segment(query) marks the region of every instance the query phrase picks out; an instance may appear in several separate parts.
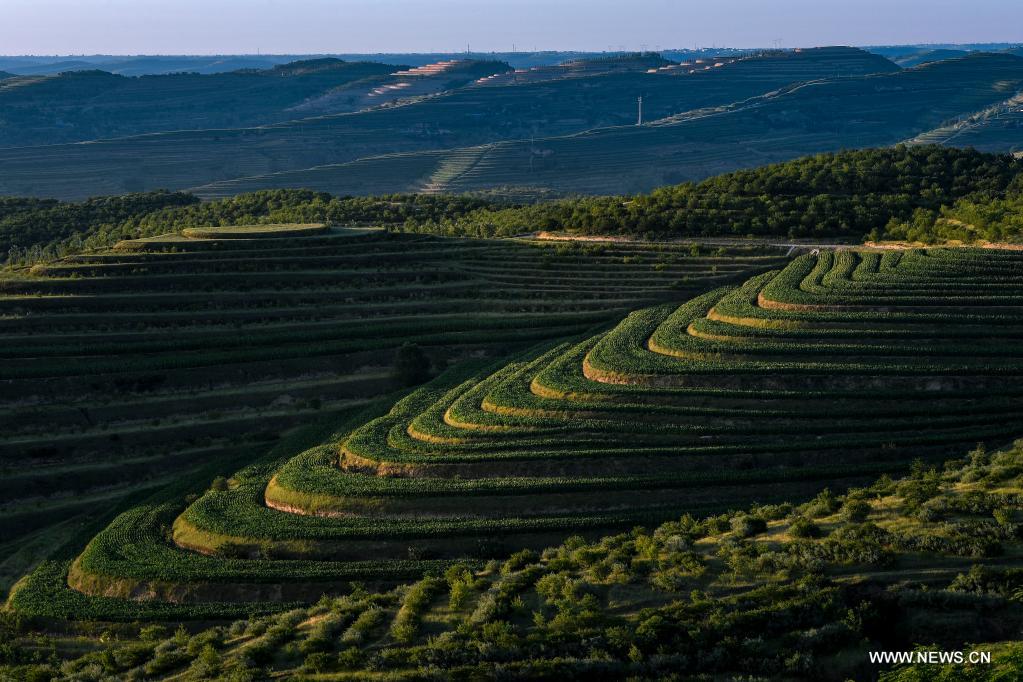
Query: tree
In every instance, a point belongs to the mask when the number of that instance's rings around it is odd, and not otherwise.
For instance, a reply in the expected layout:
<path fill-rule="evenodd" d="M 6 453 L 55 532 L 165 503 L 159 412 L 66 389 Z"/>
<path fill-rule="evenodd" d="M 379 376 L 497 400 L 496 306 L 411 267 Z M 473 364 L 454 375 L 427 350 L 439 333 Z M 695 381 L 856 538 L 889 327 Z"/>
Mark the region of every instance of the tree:
<path fill-rule="evenodd" d="M 403 386 L 413 386 L 424 382 L 430 377 L 431 365 L 429 358 L 419 345 L 411 343 L 405 343 L 398 349 L 395 358 L 393 375 L 396 381 Z"/>

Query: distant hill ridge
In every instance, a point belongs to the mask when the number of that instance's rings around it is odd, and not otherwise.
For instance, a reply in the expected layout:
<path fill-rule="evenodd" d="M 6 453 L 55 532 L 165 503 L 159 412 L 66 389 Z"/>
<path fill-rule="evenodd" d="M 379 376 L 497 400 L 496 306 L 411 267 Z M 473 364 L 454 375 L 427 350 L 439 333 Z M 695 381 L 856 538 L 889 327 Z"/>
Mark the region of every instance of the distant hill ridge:
<path fill-rule="evenodd" d="M 726 106 L 784 88 L 794 82 L 897 72 L 900 68 L 884 58 L 857 49 L 838 47 L 762 54 L 722 60 L 707 59 L 693 68 L 648 73 L 647 63 L 634 70 L 605 70 L 575 78 L 558 78 L 488 87 L 452 87 L 442 79 L 427 89 L 385 66 L 388 75 L 342 83 L 288 106 L 286 114 L 298 120 L 256 126 L 206 125 L 204 130 L 188 131 L 178 124 L 176 132 L 119 139 L 92 144 L 39 147 L 28 155 L 18 150 L 0 151 L 0 169 L 8 171 L 0 181 L 0 194 L 41 194 L 70 198 L 161 188 L 185 188 L 324 165 L 346 163 L 388 154 L 447 150 L 497 142 L 576 134 L 593 129 L 626 126 L 637 122 L 637 97 L 644 97 L 644 120 L 656 120 L 684 112 Z M 432 158 L 418 159 L 414 178 L 405 169 L 389 181 L 411 190 L 430 184 L 437 165 Z M 342 187 L 341 192 L 374 193 L 385 190 L 370 176 L 358 186 Z M 479 66 L 475 78 L 492 76 L 502 64 L 467 61 Z M 329 79 L 333 70 L 303 77 Z M 26 114 L 37 115 L 38 107 L 25 107 Z M 617 69 L 622 60 L 603 62 Z M 79 172 L 79 164 L 88 165 L 89 173 Z M 368 107 L 376 110 L 343 113 Z M 352 63 L 350 69 L 371 67 Z"/>
<path fill-rule="evenodd" d="M 958 59 L 931 63 L 916 68 L 848 78 L 825 79 L 806 85 L 813 71 L 793 69 L 790 85 L 740 103 L 727 103 L 642 126 L 607 127 L 582 134 L 497 143 L 477 148 L 366 158 L 346 164 L 328 165 L 203 185 L 194 190 L 203 197 L 227 196 L 263 188 L 300 187 L 345 194 L 414 191 L 430 184 L 431 191 L 464 192 L 498 189 L 515 194 L 527 193 L 533 188 L 570 194 L 612 194 L 644 192 L 663 185 L 701 179 L 716 174 L 812 154 L 848 148 L 892 145 L 1004 101 L 1023 87 L 1023 59 L 1007 54 L 977 54 Z M 1014 145 L 1023 144 L 1023 128 L 1004 129 L 998 140 L 983 147 L 987 151 L 1015 151 Z M 737 62 L 712 76 L 725 76 L 729 69 L 748 69 L 763 62 Z M 459 173 L 447 172 L 472 153 L 474 160 Z M 956 145 L 960 140 L 948 137 L 932 141 Z M 431 183 L 438 176 L 444 180 L 442 187 Z"/>
<path fill-rule="evenodd" d="M 367 62 L 348 62 L 331 58 L 296 62 L 265 69 L 249 69 L 209 75 L 193 73 L 135 76 L 113 74 L 101 69 L 71 70 L 48 76 L 16 76 L 18 87 L 0 91 L 0 115 L 7 124 L 0 129 L 0 146 L 23 146 L 77 141 L 177 129 L 221 128 L 272 123 L 292 118 L 289 108 L 322 93 L 369 79 L 389 79 L 394 66 Z"/>
<path fill-rule="evenodd" d="M 931 62 L 963 57 L 967 56 L 970 52 L 962 50 L 940 49 L 923 51 L 900 57 L 893 60 L 898 65 L 908 68 L 922 64 Z"/>

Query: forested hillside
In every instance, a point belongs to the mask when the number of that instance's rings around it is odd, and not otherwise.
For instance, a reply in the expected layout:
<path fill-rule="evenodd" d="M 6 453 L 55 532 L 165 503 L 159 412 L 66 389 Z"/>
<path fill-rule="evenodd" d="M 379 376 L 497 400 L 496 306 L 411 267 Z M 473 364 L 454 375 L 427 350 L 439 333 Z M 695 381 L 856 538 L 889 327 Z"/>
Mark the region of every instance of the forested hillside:
<path fill-rule="evenodd" d="M 93 198 L 79 203 L 59 202 L 55 200 L 24 198 L 0 198 L 0 250 L 16 263 L 19 259 L 61 255 L 70 250 L 81 250 L 91 244 L 90 240 L 146 215 L 168 208 L 199 204 L 199 200 L 191 194 L 158 192 Z"/>
<path fill-rule="evenodd" d="M 497 237 L 547 230 L 579 235 L 623 235 L 667 239 L 705 236 L 835 238 L 858 241 L 868 234 L 879 239 L 887 224 L 890 238 L 909 239 L 906 225 L 916 225 L 911 238 L 934 242 L 942 238 L 932 228 L 940 214 L 958 219 L 956 229 L 943 222 L 947 236 L 1012 240 L 1020 238 L 1018 203 L 1023 192 L 1023 161 L 1006 156 L 935 146 L 899 147 L 825 154 L 660 189 L 636 196 L 587 197 L 519 205 L 480 196 L 400 195 L 374 197 L 338 197 L 306 190 L 268 190 L 207 202 L 183 193 L 154 193 L 92 199 L 81 203 L 15 198 L 0 199 L 0 253 L 6 253 L 10 264 L 33 263 L 88 249 L 107 247 L 122 239 L 146 237 L 198 225 L 327 222 L 342 225 L 375 225 L 398 231 L 454 236 Z"/>
<path fill-rule="evenodd" d="M 759 236 L 857 239 L 891 220 L 906 220 L 917 209 L 936 211 L 965 197 L 981 201 L 1023 191 L 1020 175 L 1023 162 L 1006 155 L 993 155 L 952 148 L 899 146 L 891 148 L 823 154 L 788 162 L 720 175 L 701 182 L 663 187 L 645 195 L 585 198 L 506 209 L 483 208 L 459 219 L 409 229 L 455 234 L 506 235 L 531 230 L 559 230 L 579 234 L 623 234 L 653 237 L 706 236 Z"/>

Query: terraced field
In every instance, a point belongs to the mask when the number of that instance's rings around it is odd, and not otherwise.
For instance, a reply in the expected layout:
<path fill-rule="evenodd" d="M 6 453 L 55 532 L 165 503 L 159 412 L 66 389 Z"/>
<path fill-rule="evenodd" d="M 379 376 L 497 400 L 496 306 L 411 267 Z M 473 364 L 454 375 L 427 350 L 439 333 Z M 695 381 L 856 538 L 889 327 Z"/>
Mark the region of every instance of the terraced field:
<path fill-rule="evenodd" d="M 908 468 L 914 458 L 935 461 L 979 443 L 1000 444 L 1015 438 L 1022 412 L 1020 253 L 934 249 L 905 252 L 830 252 L 800 256 L 784 267 L 697 296 L 637 310 L 607 332 L 574 334 L 569 325 L 548 334 L 564 340 L 542 342 L 504 362 L 461 363 L 389 407 L 379 403 L 332 424 L 333 436 L 302 452 L 282 445 L 195 500 L 183 503 L 179 494 L 152 500 L 115 519 L 72 563 L 48 562 L 15 592 L 13 603 L 27 612 L 66 616 L 82 608 L 114 618 L 142 612 L 204 615 L 212 607 L 236 613 L 268 608 L 271 602 L 312 600 L 325 591 L 344 590 L 352 579 L 384 584 L 435 570 L 450 558 L 499 556 L 521 547 L 544 546 L 573 533 L 590 535 L 693 513 L 711 513 L 756 502 L 809 499 L 823 486 L 844 487 Z M 476 259 L 463 269 L 508 285 L 527 285 L 535 276 Z M 625 290 L 646 285 L 641 278 L 617 284 Z M 144 608 L 127 599 L 151 598 Z"/>
<path fill-rule="evenodd" d="M 384 194 L 399 184 L 389 174 L 400 173 L 401 186 L 416 189 L 442 168 L 434 157 L 442 150 L 479 145 L 498 141 L 571 134 L 597 127 L 626 125 L 635 122 L 637 96 L 643 95 L 646 115 L 650 120 L 702 108 L 723 106 L 767 93 L 799 81 L 897 71 L 897 66 L 880 57 L 852 48 L 825 48 L 750 57 L 701 74 L 646 73 L 648 66 L 663 63 L 659 58 L 595 60 L 592 72 L 584 77 L 568 76 L 549 81 L 460 87 L 400 105 L 349 113 L 316 116 L 322 109 L 293 110 L 294 120 L 262 126 L 188 130 L 99 140 L 92 144 L 53 145 L 0 150 L 0 194 L 83 198 L 89 196 L 159 188 L 179 189 L 209 185 L 203 195 L 236 193 L 229 184 L 220 189 L 218 182 L 295 171 L 326 165 L 363 166 L 366 158 L 392 154 L 400 168 L 377 174 L 372 167 L 345 177 L 345 183 L 331 186 L 341 194 Z M 258 186 L 313 187 L 298 175 L 270 176 Z M 477 75 L 485 76 L 501 70 L 492 64 Z M 423 152 L 409 160 L 407 152 Z"/>
<path fill-rule="evenodd" d="M 254 228 L 191 228 L 182 234 L 124 242 L 106 252 L 86 254 L 4 275 L 0 282 L 0 424 L 3 431 L 0 519 L 3 587 L 54 546 L 54 538 L 74 536 L 81 524 L 137 495 L 192 477 L 213 465 L 226 474 L 262 456 L 282 433 L 316 420 L 333 420 L 403 386 L 394 369 L 396 349 L 409 342 L 424 350 L 427 376 L 465 359 L 502 357 L 542 341 L 574 335 L 608 324 L 639 305 L 675 298 L 782 263 L 782 252 L 739 247 L 693 256 L 689 246 L 574 246 L 522 241 L 470 241 L 317 226 L 261 226 Z"/>
<path fill-rule="evenodd" d="M 330 58 L 292 62 L 267 69 L 203 75 L 183 71 L 171 74 L 133 78 L 97 70 L 66 71 L 61 74 L 14 76 L 0 87 L 0 108 L 6 124 L 0 135 L 1 147 L 24 147 L 135 135 L 160 131 L 256 126 L 295 118 L 293 108 L 325 93 L 334 93 L 335 110 L 347 111 L 340 99 L 369 89 L 369 83 L 390 82 L 394 66 L 368 62 L 346 62 Z"/>
<path fill-rule="evenodd" d="M 983 151 L 995 150 L 999 152 L 1008 152 L 1018 155 L 1023 152 L 1023 94 L 1016 92 L 1013 96 L 1000 103 L 968 117 L 963 118 L 917 136 L 910 141 L 916 144 L 940 144 L 948 146 L 970 147 Z"/>
<path fill-rule="evenodd" d="M 387 591 L 360 590 L 268 616 L 176 631 L 150 625 L 138 637 L 129 625 L 113 626 L 103 644 L 61 635 L 41 641 L 22 633 L 15 643 L 39 651 L 49 642 L 69 660 L 37 666 L 64 679 L 79 679 L 99 668 L 127 679 L 204 680 L 208 679 L 423 680 L 531 679 L 665 680 L 683 670 L 702 679 L 777 679 L 828 682 L 861 679 L 889 682 L 1018 680 L 1022 671 L 1017 631 L 1023 622 L 1017 595 L 1023 580 L 1019 567 L 1023 443 L 994 454 L 978 448 L 938 470 L 920 467 L 904 479 L 881 478 L 844 496 L 824 492 L 805 504 L 760 505 L 703 519 L 687 515 L 653 528 L 637 528 L 589 543 L 577 536 L 539 552 L 525 551 L 476 567 L 464 563 Z M 868 662 L 868 650 L 902 650 L 907 641 L 926 642 L 925 650 L 992 652 L 992 662 L 973 665 L 922 665 L 893 672 Z"/>
<path fill-rule="evenodd" d="M 920 143 L 929 141 L 1002 153 L 1020 148 L 1020 131 L 1010 113 L 991 121 L 991 135 L 980 138 L 964 133 L 951 139 L 925 132 L 996 106 L 1018 91 L 1023 83 L 1023 59 L 1009 55 L 980 54 L 961 59 L 932 63 L 899 72 L 832 78 L 822 74 L 812 79 L 795 81 L 747 98 L 715 103 L 709 99 L 640 126 L 619 124 L 573 134 L 491 142 L 481 147 L 363 157 L 356 161 L 233 179 L 197 187 L 195 193 L 206 198 L 223 197 L 264 188 L 304 187 L 338 193 L 403 192 L 417 190 L 428 177 L 432 191 L 461 192 L 539 188 L 570 194 L 613 194 L 646 192 L 661 185 L 700 180 L 713 175 L 822 152 L 896 144 L 921 134 Z M 693 82 L 738 79 L 737 73 L 751 71 L 755 59 L 701 75 L 685 76 L 647 75 L 651 81 L 672 80 Z M 454 165 L 460 172 L 445 173 Z M 472 164 L 461 162 L 471 154 Z"/>

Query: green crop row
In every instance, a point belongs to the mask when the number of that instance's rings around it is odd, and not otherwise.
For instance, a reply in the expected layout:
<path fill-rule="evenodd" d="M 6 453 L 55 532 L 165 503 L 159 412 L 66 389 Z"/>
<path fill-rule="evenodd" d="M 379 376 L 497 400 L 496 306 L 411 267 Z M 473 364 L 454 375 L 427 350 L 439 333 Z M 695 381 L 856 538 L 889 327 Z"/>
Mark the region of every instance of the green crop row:
<path fill-rule="evenodd" d="M 304 343 L 350 339 L 376 339 L 440 333 L 482 331 L 502 329 L 521 330 L 549 327 L 589 327 L 607 320 L 611 310 L 598 311 L 531 313 L 471 313 L 439 315 L 410 315 L 394 318 L 360 320 L 356 318 L 337 324 L 288 325 L 278 330 L 253 329 L 241 336 L 236 330 L 171 336 L 161 335 L 139 340 L 120 339 L 104 342 L 88 338 L 75 342 L 61 342 L 59 337 L 44 345 L 37 341 L 29 345 L 6 344 L 0 350 L 0 357 L 20 357 L 106 355 L 120 354 L 127 357 L 133 354 L 208 350 L 241 349 L 264 346 L 280 347 L 299 339 Z"/>

